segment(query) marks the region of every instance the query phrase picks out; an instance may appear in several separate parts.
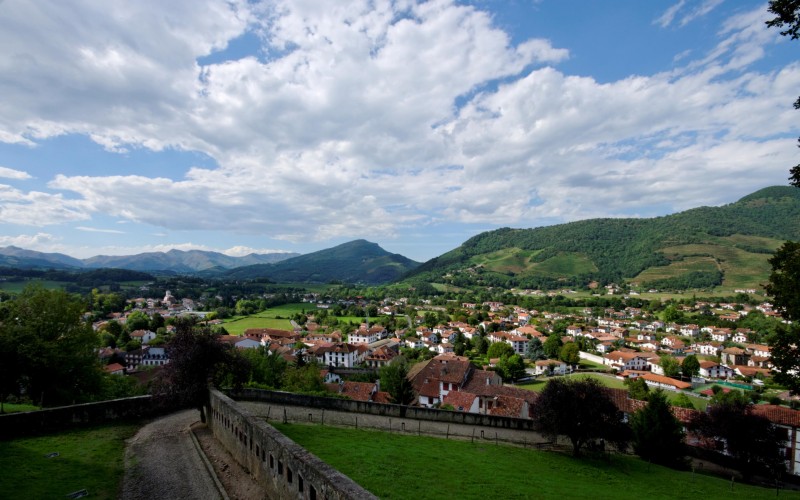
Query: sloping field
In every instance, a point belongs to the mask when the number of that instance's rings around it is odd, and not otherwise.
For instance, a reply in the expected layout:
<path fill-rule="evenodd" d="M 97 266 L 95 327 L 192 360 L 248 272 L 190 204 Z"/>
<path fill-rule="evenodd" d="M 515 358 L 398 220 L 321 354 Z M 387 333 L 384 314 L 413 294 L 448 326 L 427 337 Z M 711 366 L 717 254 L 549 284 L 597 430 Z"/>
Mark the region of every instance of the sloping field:
<path fill-rule="evenodd" d="M 681 472 L 650 464 L 631 456 L 615 455 L 602 459 L 576 459 L 564 453 L 539 451 L 517 447 L 394 434 L 370 430 L 343 429 L 324 426 L 296 424 L 276 424 L 277 429 L 379 497 L 387 499 L 527 499 L 531 498 L 651 499 L 698 498 L 709 499 L 764 498 L 775 495 L 775 490 L 731 483 L 730 479 L 722 479 L 689 472 Z M 780 491 L 783 498 L 800 498 L 799 492 Z"/>

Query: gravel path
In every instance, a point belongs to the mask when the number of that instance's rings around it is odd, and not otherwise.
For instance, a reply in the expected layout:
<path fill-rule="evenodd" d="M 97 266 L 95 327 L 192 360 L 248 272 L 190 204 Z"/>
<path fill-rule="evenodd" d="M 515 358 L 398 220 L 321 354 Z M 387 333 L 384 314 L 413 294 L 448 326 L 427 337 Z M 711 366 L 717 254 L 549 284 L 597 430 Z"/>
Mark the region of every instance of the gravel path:
<path fill-rule="evenodd" d="M 166 500 L 188 499 L 209 500 L 216 500 L 224 498 L 193 441 L 190 429 L 191 424 L 199 421 L 199 412 L 195 410 L 187 410 L 156 419 L 143 427 L 127 443 L 125 454 L 126 467 L 123 482 L 121 498 L 125 500 L 155 499 Z"/>

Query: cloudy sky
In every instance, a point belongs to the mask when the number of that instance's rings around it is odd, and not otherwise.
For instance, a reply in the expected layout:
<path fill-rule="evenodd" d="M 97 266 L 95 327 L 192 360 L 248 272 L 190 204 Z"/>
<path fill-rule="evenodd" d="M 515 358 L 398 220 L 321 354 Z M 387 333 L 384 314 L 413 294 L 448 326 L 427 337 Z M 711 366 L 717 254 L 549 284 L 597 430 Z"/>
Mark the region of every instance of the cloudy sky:
<path fill-rule="evenodd" d="M 362 237 L 421 262 L 454 248 L 476 233 L 500 227 L 534 227 L 597 217 L 654 217 L 699 206 L 729 203 L 764 186 L 787 184 L 788 168 L 797 163 L 800 114 L 791 107 L 800 92 L 799 45 L 765 27 L 766 2 L 739 0 L 696 0 L 587 2 L 583 0 L 368 1 L 112 0 L 0 0 L 0 244 L 83 257 L 196 247 L 235 255 L 272 251 L 312 252 Z"/>

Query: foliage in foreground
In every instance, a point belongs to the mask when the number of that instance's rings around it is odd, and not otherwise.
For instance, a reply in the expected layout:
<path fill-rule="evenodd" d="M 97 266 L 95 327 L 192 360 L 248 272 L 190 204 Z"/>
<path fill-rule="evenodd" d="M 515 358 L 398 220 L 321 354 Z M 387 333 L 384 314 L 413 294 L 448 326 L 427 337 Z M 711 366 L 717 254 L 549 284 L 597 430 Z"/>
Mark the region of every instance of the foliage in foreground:
<path fill-rule="evenodd" d="M 736 483 L 732 489 L 730 480 L 673 470 L 645 462 L 632 456 L 616 455 L 601 459 L 589 458 L 576 459 L 560 452 L 546 452 L 510 446 L 395 434 L 377 431 L 333 428 L 327 425 L 323 433 L 317 425 L 291 424 L 272 424 L 280 431 L 379 497 L 389 499 L 431 499 L 448 498 L 471 499 L 500 498 L 512 499 L 535 498 L 684 498 L 725 499 L 766 497 L 775 493 L 767 489 Z M 781 497 L 800 498 L 798 492 L 781 491 Z"/>
<path fill-rule="evenodd" d="M 118 491 L 124 471 L 124 454 L 125 440 L 134 435 L 139 425 L 129 424 L 119 424 L 68 431 L 53 435 L 24 438 L 0 443 L 0 490 L 2 497 L 11 499 L 64 498 L 66 494 L 83 489 L 87 490 L 91 498 L 108 499 L 118 498 Z M 52 452 L 59 452 L 58 457 L 46 458 Z"/>

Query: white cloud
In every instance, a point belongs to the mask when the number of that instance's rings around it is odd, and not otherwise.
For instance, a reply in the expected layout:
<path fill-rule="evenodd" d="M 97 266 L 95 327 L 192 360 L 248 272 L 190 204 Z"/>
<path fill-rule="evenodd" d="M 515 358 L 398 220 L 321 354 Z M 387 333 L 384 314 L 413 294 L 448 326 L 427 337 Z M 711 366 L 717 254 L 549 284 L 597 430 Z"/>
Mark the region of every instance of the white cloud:
<path fill-rule="evenodd" d="M 26 180 L 32 177 L 26 172 L 6 167 L 0 166 L 0 178 L 5 178 L 19 180 Z"/>
<path fill-rule="evenodd" d="M 660 16 L 653 23 L 663 28 L 670 26 L 677 17 L 679 17 L 678 26 L 682 27 L 699 18 L 705 16 L 721 4 L 724 0 L 704 0 L 701 2 L 693 2 L 688 5 L 692 8 L 687 12 L 684 11 L 684 7 L 687 6 L 686 0 L 679 0 L 679 2 L 671 6 Z M 680 12 L 684 12 L 683 14 L 679 16 Z"/>
<path fill-rule="evenodd" d="M 749 68 L 776 37 L 764 31 L 761 10 L 737 14 L 720 31 L 720 44 L 708 54 L 670 73 L 631 77 L 602 84 L 592 78 L 566 75 L 551 65 L 570 57 L 568 51 L 537 38 L 514 45 L 485 12 L 449 1 L 413 2 L 353 1 L 320 9 L 317 2 L 276 2 L 268 6 L 207 1 L 212 16 L 193 3 L 162 6 L 127 2 L 100 12 L 91 2 L 68 7 L 53 2 L 52 10 L 11 2 L 21 10 L 0 21 L 0 43 L 13 48 L 0 54 L 0 90 L 12 108 L 0 118 L 0 140 L 83 133 L 110 150 L 175 148 L 201 151 L 213 157 L 220 167 L 191 169 L 172 178 L 135 175 L 54 176 L 48 188 L 76 194 L 78 199 L 0 187 L 0 216 L 4 221 L 40 225 L 49 221 L 84 220 L 96 212 L 164 228 L 228 230 L 294 241 L 397 235 L 403 228 L 441 224 L 443 220 L 507 225 L 644 212 L 646 206 L 694 207 L 766 181 L 783 182 L 792 149 L 782 137 L 798 128 L 789 106 L 800 83 L 800 67 L 794 64 L 767 74 Z M 249 30 L 256 31 L 265 41 L 260 54 L 201 67 L 196 61 Z M 662 27 L 706 14 L 718 4 L 707 1 L 682 16 L 683 0 L 659 17 Z M 41 35 L 61 16 L 64 26 L 51 40 Z"/>
<path fill-rule="evenodd" d="M 240 257 L 252 254 L 262 254 L 285 253 L 290 253 L 289 251 L 283 250 L 269 249 L 255 248 L 244 246 L 235 246 L 218 252 L 231 256 L 236 257 Z"/>
<path fill-rule="evenodd" d="M 679 10 L 681 10 L 685 4 L 687 0 L 679 0 L 679 2 L 671 6 L 658 18 L 654 22 L 654 24 L 657 24 L 663 28 L 669 26 L 675 18 Z"/>
<path fill-rule="evenodd" d="M 13 236 L 7 235 L 0 235 L 0 246 L 14 246 L 26 249 L 41 251 L 55 252 L 54 248 L 58 248 L 60 238 L 50 234 L 40 232 L 32 235 L 26 234 Z"/>
<path fill-rule="evenodd" d="M 76 226 L 75 229 L 86 232 L 106 233 L 109 234 L 125 234 L 125 232 L 123 231 L 108 229 L 97 228 L 82 226 Z"/>

